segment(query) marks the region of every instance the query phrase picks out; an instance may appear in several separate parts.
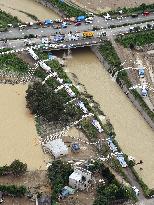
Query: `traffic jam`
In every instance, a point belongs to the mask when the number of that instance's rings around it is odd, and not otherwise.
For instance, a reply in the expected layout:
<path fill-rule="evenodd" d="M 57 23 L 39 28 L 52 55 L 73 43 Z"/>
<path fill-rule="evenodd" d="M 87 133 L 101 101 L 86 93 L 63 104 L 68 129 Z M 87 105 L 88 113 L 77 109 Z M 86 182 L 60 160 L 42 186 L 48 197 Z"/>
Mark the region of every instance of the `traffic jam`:
<path fill-rule="evenodd" d="M 94 39 L 95 35 L 94 31 L 90 30 L 86 30 L 82 32 L 76 31 L 70 31 L 64 34 L 63 29 L 67 28 L 70 25 L 74 25 L 74 27 L 78 27 L 82 25 L 89 24 L 93 24 L 93 19 L 94 17 L 92 13 L 91 13 L 87 16 L 80 16 L 76 17 L 52 20 L 51 19 L 47 19 L 44 21 L 39 21 L 35 23 L 37 24 L 35 25 L 40 26 L 43 28 L 51 27 L 52 28 L 55 30 L 55 34 L 51 35 L 47 37 L 42 37 L 41 39 L 41 43 L 39 46 L 39 47 L 44 49 L 53 48 L 57 49 L 60 48 L 72 48 L 77 46 L 77 43 L 73 43 L 74 41 L 78 41 L 78 46 L 86 45 L 94 43 L 93 44 L 97 43 L 97 41 L 93 41 L 91 40 Z M 35 43 L 32 42 L 32 39 L 26 39 L 25 41 L 25 45 L 27 46 L 31 46 Z M 83 45 L 83 40 L 86 40 L 87 38 L 87 41 Z M 105 33 L 102 34 L 105 36 Z M 91 41 L 88 41 L 89 38 Z M 65 45 L 64 43 L 65 41 Z"/>

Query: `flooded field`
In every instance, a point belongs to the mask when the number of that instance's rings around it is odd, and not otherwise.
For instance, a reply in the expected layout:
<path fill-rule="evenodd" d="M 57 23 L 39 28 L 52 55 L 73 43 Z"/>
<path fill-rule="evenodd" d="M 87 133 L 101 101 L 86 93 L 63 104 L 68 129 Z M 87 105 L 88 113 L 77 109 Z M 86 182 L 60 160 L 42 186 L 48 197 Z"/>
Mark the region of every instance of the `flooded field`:
<path fill-rule="evenodd" d="M 98 102 L 104 112 L 109 118 L 115 129 L 117 135 L 116 137 L 123 151 L 127 154 L 135 157 L 136 161 L 142 160 L 144 164 L 135 166 L 135 168 L 143 179 L 146 184 L 150 187 L 154 187 L 154 153 L 153 149 L 154 145 L 154 133 L 138 112 L 133 106 L 132 104 L 121 90 L 116 83 L 112 81 L 110 77 L 93 53 L 88 49 L 82 49 L 73 50 L 72 57 L 67 64 L 67 71 L 76 75 L 80 82 L 80 83 L 84 84 L 89 94 L 93 95 L 96 102 Z M 140 167 L 144 168 L 140 171 Z"/>
<path fill-rule="evenodd" d="M 0 9 L 6 11 L 6 12 L 12 14 L 10 15 L 16 16 L 21 20 L 24 22 L 33 21 L 31 17 L 24 13 L 22 12 L 26 12 L 35 16 L 40 20 L 45 20 L 43 19 L 49 18 L 54 19 L 58 17 L 58 15 L 53 11 L 45 7 L 38 3 L 33 0 L 0 0 Z"/>
<path fill-rule="evenodd" d="M 42 170 L 46 169 L 46 165 L 45 161 L 48 162 L 48 156 L 43 153 L 41 146 L 39 142 L 36 130 L 34 118 L 33 117 L 26 108 L 25 92 L 28 86 L 22 85 L 13 85 L 15 86 L 7 85 L 0 85 L 0 124 L 0 167 L 6 164 L 10 164 L 13 160 L 18 159 L 23 162 L 26 162 L 29 170 L 37 169 Z"/>

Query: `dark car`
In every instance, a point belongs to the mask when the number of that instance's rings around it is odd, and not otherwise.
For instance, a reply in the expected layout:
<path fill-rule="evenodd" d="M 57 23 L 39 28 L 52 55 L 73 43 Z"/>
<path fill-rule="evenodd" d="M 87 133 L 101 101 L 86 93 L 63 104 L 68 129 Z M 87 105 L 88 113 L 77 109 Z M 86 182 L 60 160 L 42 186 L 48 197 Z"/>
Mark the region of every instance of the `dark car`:
<path fill-rule="evenodd" d="M 144 11 L 143 14 L 145 16 L 149 16 L 150 14 L 150 12 L 148 11 Z"/>
<path fill-rule="evenodd" d="M 77 22 L 76 21 L 75 26 L 80 26 L 81 24 L 81 22 Z"/>
<path fill-rule="evenodd" d="M 138 14 L 133 14 L 131 15 L 133 19 L 134 18 L 138 17 Z"/>

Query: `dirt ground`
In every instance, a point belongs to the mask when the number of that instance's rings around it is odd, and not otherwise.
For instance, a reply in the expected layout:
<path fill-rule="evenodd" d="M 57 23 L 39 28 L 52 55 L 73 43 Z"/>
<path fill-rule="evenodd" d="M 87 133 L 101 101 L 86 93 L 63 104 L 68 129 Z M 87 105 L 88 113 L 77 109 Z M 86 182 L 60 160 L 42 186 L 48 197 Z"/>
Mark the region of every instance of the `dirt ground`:
<path fill-rule="evenodd" d="M 31 172 L 26 172 L 23 176 L 19 177 L 7 176 L 0 177 L 0 184 L 14 184 L 18 186 L 24 185 L 25 186 L 33 193 L 36 193 L 37 191 L 42 192 L 48 194 L 52 191 L 51 190 L 48 179 L 46 171 L 29 171 Z"/>
<path fill-rule="evenodd" d="M 142 3 L 151 4 L 153 3 L 153 0 L 135 0 L 137 1 L 129 0 L 126 1 L 122 0 L 107 0 L 109 1 L 103 0 L 68 0 L 71 1 L 74 3 L 75 3 L 84 8 L 89 9 L 92 11 L 97 12 L 102 12 L 110 10 L 117 9 L 119 6 L 120 8 L 127 7 L 135 7 L 141 5 Z"/>
<path fill-rule="evenodd" d="M 7 176 L 0 177 L 0 182 L 1 186 L 3 184 L 7 185 L 8 184 L 13 184 L 19 186 L 23 185 L 27 187 L 29 191 L 35 195 L 38 192 L 45 194 L 50 195 L 51 191 L 51 188 L 48 181 L 47 172 L 45 171 L 29 171 L 31 172 L 26 172 L 23 176 L 19 177 Z M 35 202 L 29 199 L 22 197 L 22 198 L 4 197 L 5 205 L 34 205 L 35 203 Z"/>
<path fill-rule="evenodd" d="M 73 195 L 68 197 L 60 202 L 60 205 L 93 205 L 93 204 L 95 197 L 95 191 L 92 189 L 91 188 L 88 192 L 88 194 L 85 190 L 84 192 L 78 191 Z"/>
<path fill-rule="evenodd" d="M 96 156 L 96 151 L 94 147 L 94 146 L 84 143 L 89 141 L 88 140 L 82 132 L 77 130 L 77 129 L 73 127 L 73 128 L 70 129 L 67 136 L 64 137 L 63 140 L 67 146 L 68 148 L 68 155 L 66 156 L 65 157 L 66 160 L 72 160 L 76 161 L 89 159 L 97 157 Z M 71 144 L 73 143 L 79 143 L 80 149 L 81 150 L 77 153 L 73 153 L 71 150 Z M 79 138 L 80 140 L 80 141 L 76 139 Z M 72 138 L 73 137 L 75 138 Z"/>
<path fill-rule="evenodd" d="M 35 205 L 35 202 L 28 200 L 30 199 L 24 198 L 17 198 L 9 197 L 5 197 L 4 200 L 3 204 L 8 205 Z"/>

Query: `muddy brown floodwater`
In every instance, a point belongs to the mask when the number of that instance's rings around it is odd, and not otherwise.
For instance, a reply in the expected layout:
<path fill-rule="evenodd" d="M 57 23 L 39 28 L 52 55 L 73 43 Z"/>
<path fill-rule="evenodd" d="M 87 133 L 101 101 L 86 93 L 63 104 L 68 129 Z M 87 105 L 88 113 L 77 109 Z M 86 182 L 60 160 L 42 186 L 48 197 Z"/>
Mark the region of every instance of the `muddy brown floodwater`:
<path fill-rule="evenodd" d="M 144 181 L 150 188 L 154 188 L 154 133 L 139 113 L 121 90 L 117 84 L 111 80 L 111 78 L 107 72 L 101 64 L 96 57 L 89 49 L 82 49 L 73 50 L 72 54 L 72 58 L 68 60 L 67 65 L 67 71 L 75 74 L 79 78 L 80 83 L 84 84 L 89 94 L 93 95 L 96 102 L 100 104 L 101 108 L 104 112 L 109 118 L 114 127 L 117 136 L 116 137 L 123 151 L 127 154 L 135 157 L 136 161 L 142 160 L 144 164 L 135 166 L 135 168 Z M 141 172 L 139 169 L 141 166 L 143 169 Z"/>
<path fill-rule="evenodd" d="M 54 19 L 59 17 L 55 12 L 51 10 L 46 7 L 45 7 L 38 3 L 33 0 L 0 0 L 0 9 L 1 9 L 14 16 L 16 16 L 21 20 L 24 22 L 34 21 L 29 17 L 29 16 L 24 13 L 20 12 L 21 11 L 29 13 L 35 16 L 40 20 L 43 20 L 47 18 Z"/>
<path fill-rule="evenodd" d="M 0 166 L 3 166 L 7 164 L 10 164 L 13 160 L 18 159 L 23 162 L 28 164 L 28 170 L 43 170 L 47 169 L 46 166 L 46 162 L 48 162 L 49 157 L 43 153 L 36 130 L 34 118 L 29 112 L 29 111 L 26 107 L 25 90 L 26 92 L 27 86 L 25 85 L 0 85 L 0 143 Z"/>

